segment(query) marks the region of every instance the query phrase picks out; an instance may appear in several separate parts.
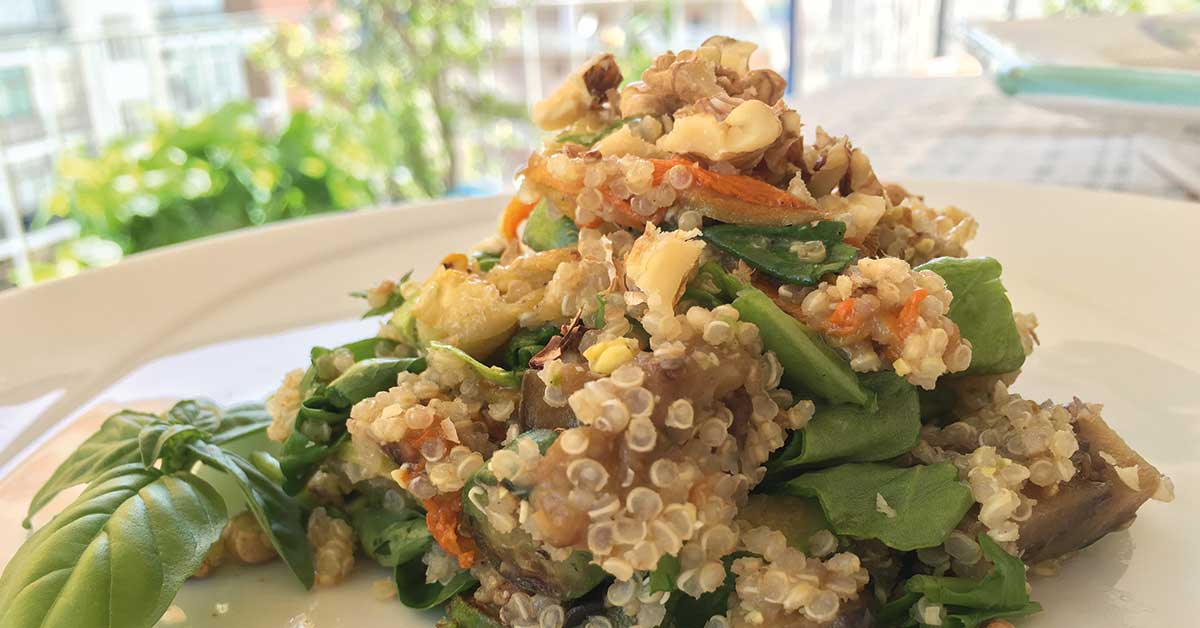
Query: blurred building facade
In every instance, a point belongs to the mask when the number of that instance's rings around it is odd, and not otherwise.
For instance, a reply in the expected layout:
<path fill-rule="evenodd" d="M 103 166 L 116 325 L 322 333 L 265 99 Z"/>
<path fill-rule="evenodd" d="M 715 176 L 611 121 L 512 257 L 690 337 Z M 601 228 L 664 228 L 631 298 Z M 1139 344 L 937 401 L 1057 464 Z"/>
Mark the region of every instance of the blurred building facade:
<path fill-rule="evenodd" d="M 245 59 L 250 46 L 264 38 L 276 20 L 290 16 L 296 3 L 244 0 L 124 0 L 120 2 L 97 2 L 93 0 L 8 0 L 0 14 L 0 217 L 0 262 L 15 256 L 17 248 L 35 248 L 70 236 L 68 224 L 29 234 L 24 243 L 10 236 L 29 227 L 40 204 L 53 182 L 56 157 L 66 150 L 97 147 L 115 138 L 146 132 L 158 111 L 185 117 L 206 113 L 231 100 L 253 100 L 266 123 L 277 123 L 288 115 L 279 80 L 254 69 Z"/>

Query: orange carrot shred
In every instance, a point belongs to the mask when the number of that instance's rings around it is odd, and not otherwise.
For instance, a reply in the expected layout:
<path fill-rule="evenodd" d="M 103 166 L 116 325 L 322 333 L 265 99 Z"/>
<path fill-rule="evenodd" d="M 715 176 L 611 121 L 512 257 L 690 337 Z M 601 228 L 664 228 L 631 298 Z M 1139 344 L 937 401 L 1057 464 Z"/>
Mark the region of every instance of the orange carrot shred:
<path fill-rule="evenodd" d="M 849 298 L 838 304 L 838 305 L 830 315 L 828 321 L 830 325 L 830 329 L 829 333 L 836 335 L 850 335 L 855 331 L 859 324 L 855 311 L 856 298 Z"/>
<path fill-rule="evenodd" d="M 436 496 L 422 503 L 427 511 L 426 518 L 427 528 L 434 539 L 446 552 L 456 558 L 461 568 L 466 569 L 471 567 L 475 560 L 475 545 L 471 538 L 459 535 L 458 530 L 462 513 L 461 493 L 455 492 Z"/>
<path fill-rule="evenodd" d="M 735 198 L 748 203 L 779 207 L 804 208 L 808 206 L 799 198 L 764 181 L 746 175 L 719 174 L 703 168 L 694 162 L 682 159 L 652 159 L 654 170 L 653 182 L 656 186 L 661 183 L 667 172 L 673 167 L 679 165 L 686 167 L 692 175 L 694 184 L 711 192 Z"/>
<path fill-rule="evenodd" d="M 897 324 L 897 336 L 901 342 L 913 331 L 919 316 L 919 308 L 920 304 L 928 295 L 927 290 L 918 288 L 911 295 L 902 308 L 899 314 Z"/>
<path fill-rule="evenodd" d="M 527 203 L 520 201 L 518 197 L 514 196 L 510 201 L 506 207 L 503 214 L 501 224 L 501 234 L 507 239 L 515 239 L 517 236 L 517 231 L 520 225 L 529 217 L 537 203 Z"/>

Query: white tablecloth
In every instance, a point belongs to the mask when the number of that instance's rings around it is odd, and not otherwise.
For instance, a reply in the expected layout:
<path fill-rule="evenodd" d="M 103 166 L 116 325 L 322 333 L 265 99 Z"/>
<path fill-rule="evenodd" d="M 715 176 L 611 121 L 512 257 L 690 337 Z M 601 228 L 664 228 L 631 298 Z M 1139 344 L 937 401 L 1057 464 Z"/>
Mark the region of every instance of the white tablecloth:
<path fill-rule="evenodd" d="M 1134 136 L 1106 132 L 1079 119 L 1031 107 L 1007 98 L 985 78 L 889 78 L 854 80 L 792 99 L 807 128 L 821 126 L 832 135 L 846 135 L 867 153 L 881 179 L 944 178 L 996 180 L 1055 184 L 1129 192 L 1173 198 L 1192 199 L 1188 192 L 1140 156 Z"/>

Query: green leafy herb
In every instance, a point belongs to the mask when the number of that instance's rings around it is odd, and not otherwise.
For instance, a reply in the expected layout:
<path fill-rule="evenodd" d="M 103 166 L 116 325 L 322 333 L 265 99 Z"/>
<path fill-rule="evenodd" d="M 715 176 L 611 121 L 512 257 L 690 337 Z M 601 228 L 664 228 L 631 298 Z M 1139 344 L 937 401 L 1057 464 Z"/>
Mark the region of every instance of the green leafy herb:
<path fill-rule="evenodd" d="M 746 262 L 764 273 L 786 283 L 815 286 L 823 274 L 840 272 L 857 258 L 858 249 L 843 242 L 846 224 L 836 221 L 823 221 L 814 225 L 768 226 L 717 224 L 706 227 L 703 231 L 703 238 L 716 247 Z M 821 242 L 825 249 L 824 259 L 818 262 L 804 261 L 790 248 L 800 242 Z"/>
<path fill-rule="evenodd" d="M 350 512 L 353 526 L 363 550 L 372 558 L 382 566 L 391 567 L 406 563 L 419 557 L 427 550 L 432 542 L 432 537 L 427 528 L 423 514 L 416 510 L 392 510 L 379 507 L 363 507 Z"/>
<path fill-rule="evenodd" d="M 994 258 L 954 258 L 942 257 L 918 266 L 915 270 L 930 270 L 940 275 L 953 295 L 948 315 L 959 327 L 962 336 L 972 343 L 972 357 L 970 365 L 965 374 L 976 375 L 999 374 L 1017 370 L 1024 363 L 1025 354 L 1013 316 L 1012 306 L 1000 279 L 1002 267 Z"/>
<path fill-rule="evenodd" d="M 651 593 L 666 592 L 670 592 L 676 590 L 676 584 L 681 567 L 678 557 L 667 554 L 664 554 L 660 559 L 655 569 L 649 574 L 648 585 Z"/>
<path fill-rule="evenodd" d="M 452 598 L 445 608 L 445 619 L 438 624 L 443 628 L 505 628 L 504 624 L 495 615 L 496 611 L 488 611 L 472 600 L 469 596 L 459 595 Z"/>
<path fill-rule="evenodd" d="M 217 428 L 213 433 L 210 441 L 219 445 L 235 442 L 245 437 L 264 431 L 272 422 L 272 418 L 262 403 L 254 402 L 234 405 L 224 409 L 221 420 Z"/>
<path fill-rule="evenodd" d="M 288 495 L 297 495 L 302 491 L 310 478 L 324 460 L 330 455 L 349 437 L 344 433 L 336 440 L 328 444 L 314 442 L 300 432 L 293 431 L 285 442 L 280 456 L 278 460 L 283 478 L 282 487 Z"/>
<path fill-rule="evenodd" d="M 735 588 L 735 575 L 730 568 L 734 560 L 750 555 L 744 552 L 736 552 L 723 559 L 727 575 L 725 581 L 714 591 L 702 594 L 699 598 L 693 598 L 680 592 L 673 593 L 667 601 L 667 617 L 671 618 L 673 628 L 703 628 L 711 617 L 727 614 L 729 607 L 729 599 Z"/>
<path fill-rule="evenodd" d="M 560 144 L 569 143 L 579 144 L 583 146 L 590 147 L 613 132 L 631 122 L 640 119 L 640 115 L 635 117 L 622 118 L 614 121 L 607 126 L 595 132 L 567 133 L 561 134 L 555 138 L 555 142 Z"/>
<path fill-rule="evenodd" d="M 900 467 L 874 463 L 849 463 L 823 470 L 807 473 L 785 483 L 771 488 L 772 492 L 817 498 L 836 534 L 860 538 L 877 539 L 892 548 L 905 551 L 940 545 L 961 520 L 974 501 L 969 488 L 959 481 L 957 469 L 949 463 Z M 881 513 L 880 495 L 895 515 Z"/>
<path fill-rule="evenodd" d="M 779 308 L 767 295 L 755 288 L 746 288 L 740 292 L 731 305 L 738 310 L 742 320 L 750 321 L 758 326 L 762 340 L 767 349 L 774 352 L 783 368 L 782 382 L 791 392 L 806 396 L 810 392 L 835 403 L 848 403 L 870 408 L 875 402 L 873 394 L 863 386 L 846 361 L 824 342 L 819 335 Z"/>
<path fill-rule="evenodd" d="M 163 458 L 163 469 L 168 472 L 182 469 L 189 464 L 183 446 L 189 441 L 208 437 L 209 433 L 191 424 L 156 422 L 143 428 L 138 436 L 140 456 L 142 464 L 148 467 L 153 465 L 158 459 Z"/>
<path fill-rule="evenodd" d="M 722 268 L 715 260 L 702 265 L 698 274 L 698 279 L 710 281 L 717 291 L 715 296 L 732 303 L 743 319 L 757 325 L 766 348 L 775 353 L 783 368 L 783 385 L 794 393 L 804 396 L 815 394 L 837 403 L 853 403 L 868 407 L 875 403 L 873 394 L 863 387 L 847 362 L 823 341 L 819 335 L 779 308 L 765 293 L 748 285 Z"/>
<path fill-rule="evenodd" d="M 23 523 L 26 528 L 31 527 L 32 517 L 60 492 L 69 487 L 90 482 L 109 470 L 141 459 L 141 447 L 139 436 L 143 428 L 160 420 L 156 415 L 129 411 L 122 411 L 106 419 L 98 431 L 71 453 L 33 497 Z"/>
<path fill-rule="evenodd" d="M 595 297 L 597 303 L 597 307 L 592 319 L 592 323 L 591 327 L 595 329 L 599 329 L 604 327 L 606 322 L 606 297 L 602 294 L 597 294 Z"/>
<path fill-rule="evenodd" d="M 210 485 L 188 473 L 169 474 L 135 463 L 113 467 L 94 477 L 88 487 L 70 506 L 31 536 L 16 553 L 0 578 L 0 624 L 8 628 L 72 628 L 98 626 L 117 628 L 149 628 L 161 617 L 186 579 L 198 569 L 211 545 L 217 541 L 228 519 L 222 499 Z"/>
<path fill-rule="evenodd" d="M 411 277 L 412 271 L 410 270 L 402 276 L 400 280 L 396 282 L 392 290 L 388 295 L 384 304 L 371 308 L 361 316 L 365 319 L 370 317 L 389 314 L 400 307 L 405 301 L 402 291 L 402 287 Z M 351 296 L 364 299 L 368 299 L 368 291 L 356 291 L 351 293 Z"/>
<path fill-rule="evenodd" d="M 771 474 L 844 462 L 870 462 L 886 460 L 908 452 L 917 444 L 921 425 L 917 390 L 902 378 L 889 371 L 860 375 L 861 383 L 875 394 L 879 403 L 874 411 L 855 404 L 819 404 L 807 427 L 793 432 L 786 446 L 772 455 L 766 467 Z"/>
<path fill-rule="evenodd" d="M 500 260 L 500 255 L 495 253 L 479 252 L 475 252 L 470 255 L 477 260 L 481 271 L 486 272 L 498 265 Z"/>
<path fill-rule="evenodd" d="M 523 232 L 522 241 L 535 251 L 543 251 L 574 246 L 578 240 L 579 230 L 572 219 L 560 213 L 550 205 L 549 201 L 543 198 L 532 211 L 526 222 Z"/>
<path fill-rule="evenodd" d="M 394 570 L 394 579 L 397 585 L 399 600 L 406 606 L 416 609 L 429 609 L 440 605 L 452 597 L 477 585 L 478 581 L 466 570 L 460 572 L 444 585 L 437 582 L 427 584 L 425 569 L 415 569 L 400 563 Z"/>
<path fill-rule="evenodd" d="M 347 410 L 356 403 L 379 392 L 395 385 L 399 373 L 410 370 L 417 364 L 424 365 L 420 358 L 372 358 L 357 362 L 331 382 L 325 389 L 325 402 L 332 408 Z"/>
<path fill-rule="evenodd" d="M 551 339 L 561 333 L 558 325 L 549 324 L 541 327 L 530 329 L 521 328 L 510 340 L 504 351 L 504 358 L 503 363 L 510 371 L 521 372 L 528 369 L 529 360 L 542 350 Z"/>
<path fill-rule="evenodd" d="M 282 488 L 244 458 L 203 441 L 189 444 L 189 449 L 205 464 L 225 474 L 235 481 L 246 499 L 250 510 L 278 553 L 291 570 L 306 588 L 312 588 L 314 577 L 311 553 L 306 538 L 303 513 L 298 503 L 287 495 Z"/>
<path fill-rule="evenodd" d="M 723 303 L 715 294 L 691 285 L 688 285 L 685 289 L 680 301 L 690 301 L 703 307 L 710 309 L 715 308 Z"/>
<path fill-rule="evenodd" d="M 444 351 L 460 359 L 474 370 L 483 378 L 499 386 L 507 388 L 520 388 L 521 376 L 514 372 L 505 370 L 499 367 L 485 365 L 457 347 L 432 340 L 429 344 L 429 349 Z"/>
<path fill-rule="evenodd" d="M 915 575 L 908 580 L 905 586 L 908 593 L 882 607 L 879 618 L 881 625 L 896 627 L 923 625 L 914 617 L 911 609 L 920 598 L 925 597 L 930 603 L 944 606 L 947 614 L 941 626 L 956 628 L 976 628 L 994 619 L 1020 617 L 1041 611 L 1040 605 L 1030 601 L 1026 588 L 1026 570 L 1022 561 L 1006 552 L 986 534 L 980 534 L 978 540 L 983 554 L 992 564 L 992 570 L 980 580 L 958 577 L 923 575 Z"/>
<path fill-rule="evenodd" d="M 204 399 L 186 399 L 178 402 L 165 413 L 163 418 L 167 421 L 182 424 L 191 425 L 207 432 L 213 432 L 222 422 L 222 412 L 220 407 L 210 400 Z"/>

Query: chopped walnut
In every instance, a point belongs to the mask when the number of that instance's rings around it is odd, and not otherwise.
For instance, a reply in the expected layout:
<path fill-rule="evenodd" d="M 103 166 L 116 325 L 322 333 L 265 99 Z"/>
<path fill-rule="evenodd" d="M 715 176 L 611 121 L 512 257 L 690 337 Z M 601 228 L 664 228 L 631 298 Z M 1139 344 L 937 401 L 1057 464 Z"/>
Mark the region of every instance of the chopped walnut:
<path fill-rule="evenodd" d="M 223 533 L 224 544 L 227 551 L 238 561 L 248 564 L 258 564 L 271 560 L 276 556 L 276 552 L 268 537 L 261 528 L 252 513 L 246 511 L 233 518 Z"/>

